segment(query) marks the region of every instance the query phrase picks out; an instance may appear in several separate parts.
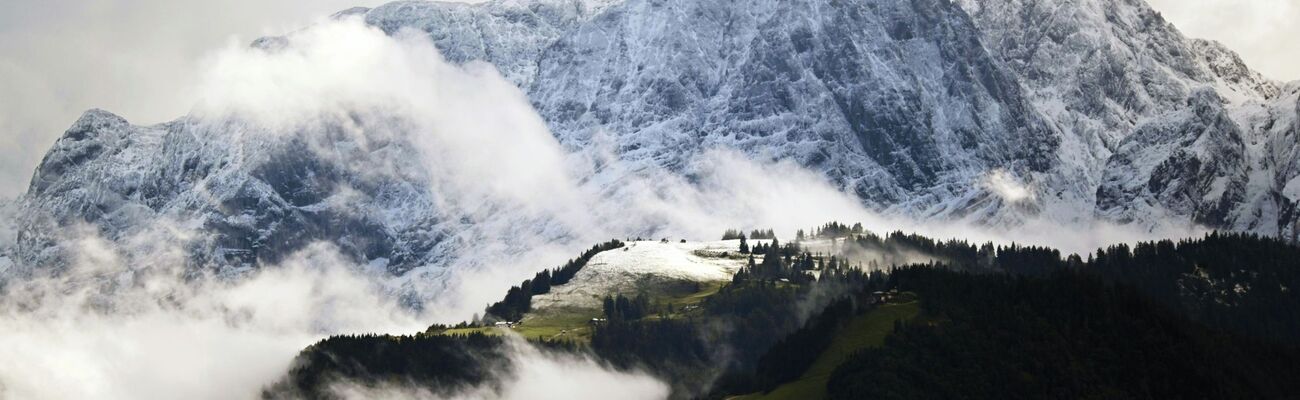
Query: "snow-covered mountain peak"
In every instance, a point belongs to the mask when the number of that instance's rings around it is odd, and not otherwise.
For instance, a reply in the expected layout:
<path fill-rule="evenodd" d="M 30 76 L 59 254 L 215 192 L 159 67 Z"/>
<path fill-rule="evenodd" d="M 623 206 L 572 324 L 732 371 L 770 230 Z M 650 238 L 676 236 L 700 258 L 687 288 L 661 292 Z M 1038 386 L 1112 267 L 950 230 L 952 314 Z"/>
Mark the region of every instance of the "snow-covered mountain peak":
<path fill-rule="evenodd" d="M 1279 83 L 1271 80 L 1248 67 L 1238 54 L 1217 41 L 1201 39 L 1196 39 L 1192 41 L 1193 48 L 1201 57 L 1205 64 L 1219 81 L 1221 86 L 1235 92 L 1241 92 L 1246 96 L 1267 100 L 1271 99 L 1279 95 L 1281 91 Z"/>
<path fill-rule="evenodd" d="M 119 131 L 130 124 L 125 119 L 117 115 L 102 109 L 91 109 L 83 113 L 64 134 L 64 138 L 70 138 L 73 140 L 79 140 L 84 139 L 84 135 L 91 134 L 95 134 L 104 131 Z"/>
<path fill-rule="evenodd" d="M 62 183 L 72 183 L 65 177 L 65 173 L 77 173 L 79 169 L 84 168 L 83 163 L 106 152 L 112 153 L 121 150 L 121 141 L 126 140 L 132 128 L 124 118 L 100 109 L 92 109 L 83 113 L 65 132 L 46 155 L 35 172 L 28 192 L 28 196 L 39 196 L 52 186 Z"/>
<path fill-rule="evenodd" d="M 1297 88 L 1268 80 L 1219 43 L 1188 39 L 1141 0 L 873 0 L 869 1 L 499 0 L 477 4 L 407 1 L 341 11 L 336 17 L 360 21 L 388 35 L 425 35 L 450 64 L 489 63 L 524 94 L 562 149 L 599 154 L 597 166 L 577 180 L 607 185 L 600 193 L 615 191 L 626 174 L 652 169 L 689 177 L 695 157 L 721 148 L 758 161 L 791 161 L 817 173 L 876 213 L 922 220 L 959 220 L 1007 229 L 1033 219 L 1085 227 L 1098 221 L 1141 227 L 1197 225 L 1293 237 L 1296 233 L 1300 151 L 1296 143 Z M 27 213 L 58 223 L 89 221 L 111 238 L 157 217 L 192 221 L 214 235 L 195 252 L 230 265 L 250 265 L 319 240 L 339 244 L 348 255 L 398 274 L 442 261 L 459 230 L 482 221 L 450 217 L 437 196 L 426 193 L 437 174 L 369 174 L 413 158 L 400 140 L 359 141 L 348 138 L 358 121 L 345 113 L 305 128 L 319 134 L 264 136 L 244 121 L 195 115 L 153 127 L 137 127 L 101 111 L 90 111 L 50 150 L 22 204 Z M 53 241 L 32 225 L 20 234 L 18 259 L 37 264 L 48 260 Z M 290 37 L 260 39 L 254 46 L 268 50 L 293 45 Z"/>

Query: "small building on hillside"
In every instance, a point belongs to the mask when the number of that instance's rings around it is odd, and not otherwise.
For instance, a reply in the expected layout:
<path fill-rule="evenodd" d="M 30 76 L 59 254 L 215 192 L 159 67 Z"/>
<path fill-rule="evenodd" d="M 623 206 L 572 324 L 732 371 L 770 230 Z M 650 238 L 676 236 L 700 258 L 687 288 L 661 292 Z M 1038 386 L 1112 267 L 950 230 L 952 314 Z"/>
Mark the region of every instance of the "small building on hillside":
<path fill-rule="evenodd" d="M 877 291 L 873 292 L 870 300 L 871 304 L 883 304 L 887 303 L 892 300 L 895 296 L 897 292 L 896 290 L 893 290 L 889 292 L 881 291 Z"/>

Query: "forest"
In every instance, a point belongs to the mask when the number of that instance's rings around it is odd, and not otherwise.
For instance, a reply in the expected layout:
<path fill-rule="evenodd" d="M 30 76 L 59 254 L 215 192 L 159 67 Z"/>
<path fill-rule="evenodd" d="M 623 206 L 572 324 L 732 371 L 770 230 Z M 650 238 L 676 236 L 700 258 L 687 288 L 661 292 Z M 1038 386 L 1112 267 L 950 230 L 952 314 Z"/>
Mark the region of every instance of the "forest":
<path fill-rule="evenodd" d="M 332 384 L 343 380 L 362 385 L 376 385 L 397 379 L 420 382 L 420 387 L 440 395 L 451 395 L 459 390 L 477 386 L 496 377 L 500 372 L 509 370 L 502 337 L 479 334 L 452 336 L 418 334 L 409 336 L 368 335 L 342 335 L 329 337 L 303 350 L 286 376 L 263 391 L 263 399 L 334 399 L 339 397 L 330 390 Z"/>
<path fill-rule="evenodd" d="M 1084 256 L 1065 255 L 1051 248 L 934 239 L 900 232 L 877 235 L 858 226 L 832 223 L 810 229 L 788 243 L 773 237 L 738 249 L 745 266 L 690 311 L 672 308 L 644 294 L 607 293 L 589 341 L 538 342 L 548 350 L 584 353 L 620 369 L 646 370 L 672 385 L 673 398 L 725 398 L 733 395 L 768 392 L 799 377 L 855 317 L 870 312 L 878 303 L 873 293 L 900 291 L 919 299 L 921 313 L 914 319 L 896 324 L 881 346 L 857 353 L 835 369 L 825 388 L 830 398 L 1184 398 L 1279 398 L 1300 396 L 1300 389 L 1291 377 L 1299 376 L 1297 309 L 1300 299 L 1292 289 L 1300 285 L 1300 249 L 1283 241 L 1254 235 L 1213 233 L 1200 238 L 1110 246 Z M 485 335 L 438 335 L 448 327 L 434 326 L 427 332 L 410 336 L 367 335 L 331 337 L 304 350 L 287 378 L 267 389 L 268 398 L 290 393 L 327 398 L 320 385 L 330 376 L 377 381 L 403 378 L 440 391 L 482 383 L 502 368 L 501 339 Z M 595 254 L 624 245 L 612 240 L 589 249 L 559 268 L 545 270 L 509 290 L 504 299 L 489 306 L 483 320 L 516 321 L 530 310 L 530 297 L 569 282 Z M 832 240 L 832 253 L 811 252 L 803 240 Z M 736 239 L 767 235 L 766 230 L 730 230 L 723 235 Z M 864 254 L 876 257 L 863 265 Z"/>
<path fill-rule="evenodd" d="M 1208 398 L 1225 399 L 1294 398 L 1300 390 L 1300 351 L 1245 337 L 1216 331 L 1182 317 L 1127 286 L 1108 284 L 1094 275 L 1062 270 L 1042 277 L 964 273 L 925 267 L 909 267 L 894 271 L 889 277 L 893 285 L 921 296 L 924 317 L 897 325 L 881 347 L 857 354 L 834 371 L 827 387 L 831 399 L 1064 398 Z"/>
<path fill-rule="evenodd" d="M 1192 319 L 1220 329 L 1282 343 L 1300 343 L 1300 294 L 1293 289 L 1300 285 L 1300 248 L 1279 239 L 1251 234 L 1213 232 L 1199 238 L 1141 242 L 1134 245 L 1118 244 L 1099 249 L 1084 257 L 1072 254 L 1063 256 L 1058 250 L 1039 246 L 981 244 L 977 245 L 958 240 L 941 241 L 917 235 L 894 232 L 883 237 L 868 233 L 846 238 L 841 246 L 841 255 L 870 252 L 883 254 L 916 253 L 928 255 L 933 263 L 950 269 L 979 273 L 1004 273 L 1027 276 L 1046 276 L 1064 270 L 1092 274 L 1109 283 L 1126 285 Z"/>

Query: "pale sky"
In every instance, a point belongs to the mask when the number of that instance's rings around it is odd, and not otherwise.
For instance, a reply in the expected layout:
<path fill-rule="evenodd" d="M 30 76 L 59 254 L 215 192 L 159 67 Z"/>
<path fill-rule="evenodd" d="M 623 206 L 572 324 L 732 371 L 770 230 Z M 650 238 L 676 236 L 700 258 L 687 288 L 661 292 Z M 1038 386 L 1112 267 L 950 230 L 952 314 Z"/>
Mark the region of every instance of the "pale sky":
<path fill-rule="evenodd" d="M 232 42 L 246 43 L 259 36 L 282 33 L 309 24 L 313 20 L 352 6 L 381 4 L 383 0 L 0 0 L 0 67 L 0 199 L 23 193 L 34 167 L 54 140 L 87 108 L 104 108 L 140 125 L 168 121 L 186 113 L 193 102 L 192 89 L 203 56 Z M 1189 36 L 1217 39 L 1242 54 L 1248 64 L 1272 78 L 1282 80 L 1300 79 L 1300 39 L 1300 4 L 1300 0 L 1148 0 Z"/>
<path fill-rule="evenodd" d="M 1187 36 L 1217 40 L 1240 54 L 1250 67 L 1275 80 L 1288 81 L 1300 79 L 1300 0 L 1146 0 Z"/>
<path fill-rule="evenodd" d="M 233 42 L 247 43 L 258 37 L 290 31 L 350 6 L 383 4 L 384 0 L 0 0 L 0 57 L 0 198 L 13 197 L 24 192 L 33 170 L 53 142 L 85 110 L 98 107 L 121 115 L 136 124 L 150 124 L 171 120 L 187 113 L 194 101 L 192 93 L 203 57 Z"/>

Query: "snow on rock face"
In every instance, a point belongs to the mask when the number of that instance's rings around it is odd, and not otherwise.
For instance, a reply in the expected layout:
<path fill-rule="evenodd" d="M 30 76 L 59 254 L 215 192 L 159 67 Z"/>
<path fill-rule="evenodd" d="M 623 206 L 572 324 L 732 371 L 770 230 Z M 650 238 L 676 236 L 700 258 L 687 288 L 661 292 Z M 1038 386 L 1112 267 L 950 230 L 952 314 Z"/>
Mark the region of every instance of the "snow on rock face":
<path fill-rule="evenodd" d="M 14 252 L 16 249 L 16 241 L 18 229 L 15 223 L 17 219 L 15 214 L 18 210 L 17 204 L 8 200 L 0 199 L 0 276 L 4 276 L 14 265 Z"/>
<path fill-rule="evenodd" d="M 547 47 L 561 35 L 617 0 L 561 0 L 509 1 L 499 0 L 474 5 L 454 2 L 396 1 L 371 9 L 354 9 L 352 15 L 363 14 L 366 22 L 392 35 L 403 29 L 412 29 L 425 32 L 434 40 L 444 57 L 453 62 L 461 63 L 473 60 L 486 61 L 496 66 L 507 79 L 525 89 L 537 78 L 537 65 Z"/>
<path fill-rule="evenodd" d="M 1252 96 L 1268 99 L 1276 97 L 1282 92 L 1278 84 L 1264 77 L 1259 73 L 1250 69 L 1238 55 L 1219 42 L 1201 39 L 1194 39 L 1191 43 L 1196 54 L 1200 56 L 1205 65 L 1216 78 L 1220 84 L 1236 94 L 1244 96 L 1248 99 Z M 1233 101 L 1234 105 L 1240 101 Z"/>
<path fill-rule="evenodd" d="M 690 176 L 692 157 L 714 148 L 730 149 L 759 160 L 792 160 L 821 174 L 877 211 L 922 219 L 962 219 L 1009 227 L 1031 217 L 1085 224 L 1095 218 L 1142 225 L 1195 224 L 1295 237 L 1300 214 L 1293 183 L 1300 170 L 1296 131 L 1300 86 L 1275 84 L 1247 68 L 1236 55 L 1217 43 L 1187 39 L 1140 0 L 867 0 L 863 1 L 499 0 L 479 4 L 409 1 L 345 10 L 337 18 L 358 18 L 392 36 L 416 31 L 431 39 L 446 59 L 454 63 L 489 62 L 522 91 L 566 149 L 610 153 L 627 167 L 597 169 L 593 182 L 619 182 L 619 174 L 655 167 Z M 442 214 L 419 165 L 405 165 L 407 173 L 374 177 L 366 172 L 417 159 L 401 141 L 356 141 L 344 134 L 355 122 L 344 118 L 312 128 L 322 131 L 270 140 L 243 134 L 252 129 L 245 121 L 187 117 L 155 126 L 134 126 L 107 112 L 91 110 L 48 153 L 23 200 L 13 259 L 24 265 L 44 265 L 57 260 L 55 232 L 68 224 L 89 222 L 111 241 L 160 220 L 178 221 L 206 233 L 192 249 L 199 262 L 239 266 L 276 258 L 314 241 L 329 241 L 358 261 L 381 264 L 394 274 L 442 260 L 467 224 Z M 285 38 L 266 38 L 253 45 L 271 52 L 292 44 Z"/>
<path fill-rule="evenodd" d="M 927 216 L 962 216 L 991 196 L 981 187 L 982 170 L 997 166 L 1023 175 L 1051 168 L 1056 138 L 1021 96 L 1018 85 L 983 50 L 976 31 L 962 11 L 943 1 L 895 2 L 729 2 L 629 0 L 595 5 L 545 1 L 536 3 L 492 2 L 477 7 L 399 1 L 366 14 L 366 21 L 389 31 L 411 28 L 426 31 L 451 60 L 488 60 L 522 86 L 559 140 L 573 149 L 609 145 L 622 161 L 683 171 L 692 157 L 711 148 L 737 149 L 760 159 L 794 159 L 821 172 L 874 207 Z"/>
<path fill-rule="evenodd" d="M 553 287 L 550 293 L 534 296 L 532 300 L 533 307 L 538 310 L 567 307 L 598 309 L 604 296 L 619 293 L 633 297 L 641 285 L 648 282 L 707 282 L 728 281 L 747 261 L 743 259 L 718 257 L 723 252 L 735 253 L 739 245 L 739 240 L 705 242 L 665 243 L 657 241 L 629 241 L 625 247 L 599 253 L 566 284 Z"/>
<path fill-rule="evenodd" d="M 1101 186 L 1123 175 L 1150 177 L 1116 151 L 1139 152 L 1128 138 L 1156 118 L 1175 118 L 1193 107 L 1197 90 L 1210 86 L 1241 131 L 1207 138 L 1231 141 L 1205 146 L 1231 148 L 1278 119 L 1294 120 L 1283 113 L 1247 127 L 1242 115 L 1280 99 L 1280 86 L 1246 67 L 1236 55 L 1216 42 L 1187 39 L 1139 0 L 1034 1 L 1008 0 L 824 2 L 729 2 L 627 0 L 583 7 L 561 2 L 489 2 L 480 8 L 474 23 L 446 22 L 478 8 L 394 3 L 387 11 L 367 13 L 367 21 L 390 31 L 405 27 L 424 30 L 455 60 L 486 59 L 517 79 L 559 139 L 573 149 L 609 145 L 622 161 L 684 170 L 692 154 L 715 147 L 738 149 L 756 158 L 791 159 L 820 172 L 877 210 L 920 218 L 963 218 L 1001 226 L 1041 215 L 1064 221 L 1086 221 L 1098 216 L 1118 222 L 1156 225 L 1171 221 L 1276 234 L 1289 220 L 1257 221 L 1261 209 L 1277 209 L 1278 185 L 1248 184 L 1245 196 L 1228 189 L 1241 187 L 1242 168 L 1257 181 L 1278 172 L 1249 148 L 1238 166 L 1208 174 L 1238 176 L 1236 183 L 1190 187 L 1184 198 L 1221 198 L 1212 212 L 1166 194 L 1150 205 L 1124 203 L 1137 197 L 1098 198 L 1121 193 Z M 1033 188 L 1029 201 L 1008 201 L 986 184 L 994 173 Z M 534 35 L 510 33 L 520 23 L 499 20 L 512 7 L 528 15 L 560 15 L 564 18 L 524 18 Z M 1167 169 L 1155 180 L 1196 181 Z M 500 59 L 496 54 L 535 55 L 526 62 Z M 1168 135 L 1203 136 L 1188 129 L 1167 127 Z M 589 13 L 540 13 L 557 7 Z"/>
<path fill-rule="evenodd" d="M 1150 227 L 1162 224 L 1199 224 L 1214 228 L 1252 231 L 1293 237 L 1296 215 L 1281 211 L 1294 208 L 1279 196 L 1283 184 L 1298 174 L 1277 164 L 1294 165 L 1295 153 L 1279 154 L 1276 146 L 1290 148 L 1295 139 L 1284 133 L 1296 118 L 1295 102 L 1280 85 L 1249 69 L 1237 55 L 1217 42 L 1187 39 L 1142 0 L 959 0 L 959 4 L 972 16 L 990 48 L 1016 74 L 1038 109 L 1062 131 L 1061 162 L 1053 178 L 1096 189 L 1073 201 L 1095 205 L 1096 215 L 1120 223 L 1135 223 Z"/>
<path fill-rule="evenodd" d="M 1235 211 L 1238 215 L 1235 228 L 1280 235 L 1295 240 L 1300 239 L 1300 200 L 1288 195 L 1291 182 L 1300 177 L 1300 117 L 1300 82 L 1293 82 L 1282 87 L 1273 101 L 1248 107 L 1238 112 L 1245 117 L 1240 117 L 1251 130 L 1252 135 L 1248 144 L 1252 161 L 1251 176 L 1246 205 Z"/>
<path fill-rule="evenodd" d="M 50 252 L 44 250 L 56 245 L 54 227 L 83 222 L 107 226 L 114 225 L 121 226 L 135 224 L 137 215 L 153 213 L 147 202 L 154 200 L 148 190 L 150 176 L 158 169 L 157 156 L 162 153 L 164 126 L 145 128 L 132 126 L 123 118 L 98 109 L 85 112 L 52 147 L 35 172 L 23 205 L 25 212 L 15 215 L 21 226 L 15 240 L 19 259 L 30 265 L 43 265 L 49 261 Z"/>
<path fill-rule="evenodd" d="M 1230 223 L 1229 212 L 1244 199 L 1248 180 L 1245 147 L 1242 132 L 1223 107 L 1219 98 L 1212 90 L 1206 88 L 1197 92 L 1188 109 L 1178 110 L 1139 126 L 1134 133 L 1124 140 L 1109 161 L 1098 195 L 1098 211 L 1115 221 L 1152 223 L 1157 221 L 1142 221 L 1142 217 L 1167 212 L 1173 217 L 1190 215 L 1193 223 L 1209 226 L 1224 226 Z"/>
<path fill-rule="evenodd" d="M 63 254 L 44 250 L 57 246 L 59 228 L 87 222 L 108 239 L 115 240 L 159 223 L 180 223 L 204 234 L 192 244 L 196 265 L 242 267 L 261 261 L 271 262 L 316 240 L 333 240 L 344 253 L 360 261 L 386 257 L 398 268 L 420 262 L 445 235 L 438 233 L 440 224 L 432 216 L 437 210 L 420 191 L 420 177 L 368 176 L 358 173 L 413 156 L 399 144 L 370 143 L 368 149 L 342 135 L 293 135 L 274 137 L 242 132 L 254 129 L 237 121 L 199 122 L 189 119 L 148 127 L 133 126 L 119 116 L 93 109 L 75 123 L 42 162 L 23 201 L 27 214 L 17 217 L 24 225 L 18 236 L 19 257 L 28 265 L 58 264 Z M 326 158 L 316 151 L 324 146 L 345 153 Z M 407 209 L 402 219 L 383 219 L 382 213 Z M 355 209 L 359 202 L 374 206 L 373 210 Z M 377 154 L 392 153 L 392 160 Z M 363 150 L 368 156 L 355 158 Z"/>
<path fill-rule="evenodd" d="M 610 132 L 623 159 L 648 160 L 674 168 L 693 152 L 715 147 L 736 148 L 759 158 L 792 159 L 823 173 L 875 209 L 890 209 L 924 217 L 962 217 L 987 195 L 980 185 L 980 172 L 998 166 L 1023 174 L 1050 169 L 1056 138 L 1030 108 L 1012 78 L 982 49 L 975 29 L 960 10 L 942 1 L 888 2 L 707 2 L 686 0 L 669 2 L 629 1 L 559 41 L 549 52 L 558 56 L 542 61 L 541 74 L 549 77 L 533 89 L 535 102 L 564 142 L 583 144 L 596 132 Z M 581 71 L 602 71 L 599 79 L 590 79 Z M 643 29 L 667 25 L 676 29 Z"/>
<path fill-rule="evenodd" d="M 633 167 L 608 170 L 637 172 L 639 165 L 688 174 L 686 160 L 713 147 L 733 148 L 758 159 L 795 159 L 822 172 L 875 207 L 933 216 L 960 216 L 992 197 L 983 190 L 981 171 L 995 165 L 1017 174 L 1048 170 L 1055 140 L 1019 94 L 1017 85 L 979 46 L 976 31 L 960 10 L 943 1 L 856 3 L 821 1 L 811 4 L 768 1 L 752 4 L 678 0 L 671 1 L 494 1 L 476 5 L 429 2 L 400 2 L 344 12 L 393 36 L 412 29 L 426 34 L 451 62 L 489 61 L 524 90 L 561 143 L 572 149 L 599 147 L 598 140 L 610 142 L 617 159 Z M 87 221 L 111 241 L 159 221 L 177 221 L 205 234 L 192 247 L 198 265 L 246 266 L 277 259 L 309 243 L 324 239 L 361 263 L 381 260 L 395 274 L 442 260 L 465 222 L 442 215 L 420 167 L 401 168 L 415 173 L 376 177 L 366 173 L 417 159 L 400 140 L 353 140 L 346 132 L 361 122 L 342 117 L 309 127 L 318 131 L 265 136 L 249 121 L 192 116 L 156 126 L 134 126 L 106 112 L 91 111 L 56 145 L 36 174 L 24 204 L 30 211 L 18 240 L 21 260 L 33 266 L 58 262 L 57 228 Z M 253 46 L 267 52 L 283 51 L 291 39 L 261 39 Z M 983 215 L 1001 212 L 997 206 L 980 208 Z M 617 175 L 592 181 L 618 182 Z"/>

